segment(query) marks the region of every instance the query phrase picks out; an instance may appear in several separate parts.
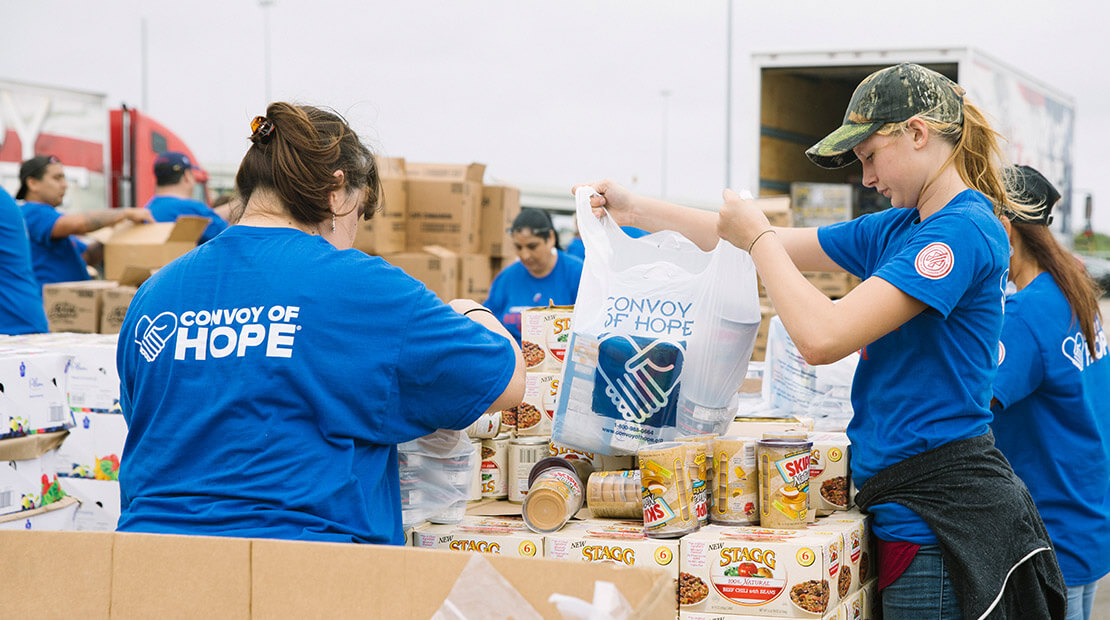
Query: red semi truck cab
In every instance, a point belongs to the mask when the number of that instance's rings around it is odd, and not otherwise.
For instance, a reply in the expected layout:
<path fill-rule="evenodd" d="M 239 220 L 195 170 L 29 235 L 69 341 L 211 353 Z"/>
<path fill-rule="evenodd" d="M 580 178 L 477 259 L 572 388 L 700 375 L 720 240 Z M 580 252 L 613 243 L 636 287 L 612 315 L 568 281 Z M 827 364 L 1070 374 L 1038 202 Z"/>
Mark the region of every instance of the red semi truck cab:
<path fill-rule="evenodd" d="M 184 142 L 178 136 L 154 119 L 139 111 L 125 106 L 110 111 L 110 156 L 111 164 L 110 205 L 115 206 L 144 206 L 154 194 L 156 183 L 153 173 L 154 160 L 165 151 L 177 151 L 187 155 L 197 168 L 193 171 L 197 181 L 194 198 L 207 204 L 207 188 L 208 174 L 199 165 L 195 156 Z"/>
<path fill-rule="evenodd" d="M 124 106 L 118 109 L 109 108 L 105 94 L 73 89 L 0 79 L 0 183 L 14 195 L 19 185 L 18 173 L 21 162 L 39 154 L 56 155 L 64 165 L 69 186 L 62 208 L 72 212 L 82 212 L 111 207 L 143 206 L 156 190 L 152 164 L 160 153 L 171 150 L 186 153 L 196 165 L 196 157 L 180 137 L 144 113 Z M 207 173 L 201 168 L 194 171 L 198 182 L 194 197 L 207 203 Z"/>

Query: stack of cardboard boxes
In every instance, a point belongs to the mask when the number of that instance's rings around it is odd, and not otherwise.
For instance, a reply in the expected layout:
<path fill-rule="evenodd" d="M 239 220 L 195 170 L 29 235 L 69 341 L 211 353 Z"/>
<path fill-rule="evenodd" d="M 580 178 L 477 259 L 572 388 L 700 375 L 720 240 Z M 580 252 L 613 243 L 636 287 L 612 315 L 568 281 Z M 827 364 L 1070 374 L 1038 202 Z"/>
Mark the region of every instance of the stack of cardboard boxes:
<path fill-rule="evenodd" d="M 520 191 L 514 187 L 482 184 L 485 166 L 481 164 L 435 164 L 406 162 L 400 158 L 378 158 L 378 166 L 382 181 L 381 209 L 370 221 L 362 223 L 356 237 L 355 248 L 379 256 L 422 282 L 445 301 L 457 298 L 467 298 L 482 302 L 488 295 L 490 283 L 505 260 L 514 255 L 508 229 L 520 209 Z"/>
<path fill-rule="evenodd" d="M 109 334 L 118 333 L 127 309 L 139 285 L 156 270 L 195 247 L 198 240 L 208 224 L 208 218 L 185 216 L 175 222 L 137 225 L 125 221 L 104 235 L 104 263 L 105 279 L 47 284 L 43 286 L 44 307 L 50 332 L 98 333 Z"/>
<path fill-rule="evenodd" d="M 26 369 L 28 385 L 42 384 L 41 396 L 27 392 L 34 407 L 26 408 L 28 418 L 5 417 L 11 427 L 39 433 L 34 435 L 43 451 L 42 466 L 50 481 L 60 487 L 61 495 L 74 497 L 79 502 L 64 524 L 55 522 L 50 529 L 68 529 L 110 531 L 114 529 L 120 513 L 118 472 L 127 430 L 119 405 L 119 380 L 116 368 L 116 335 L 57 333 L 0 338 L 0 367 L 10 360 L 13 368 L 17 361 Z M 56 440 L 46 443 L 43 438 L 56 436 Z M 51 497 L 44 490 L 40 497 Z"/>
<path fill-rule="evenodd" d="M 60 487 L 56 473 L 56 456 L 59 447 L 67 437 L 70 420 L 66 399 L 67 373 L 71 360 L 69 355 L 13 342 L 0 345 L 0 472 L 0 529 L 71 529 L 77 505 Z"/>

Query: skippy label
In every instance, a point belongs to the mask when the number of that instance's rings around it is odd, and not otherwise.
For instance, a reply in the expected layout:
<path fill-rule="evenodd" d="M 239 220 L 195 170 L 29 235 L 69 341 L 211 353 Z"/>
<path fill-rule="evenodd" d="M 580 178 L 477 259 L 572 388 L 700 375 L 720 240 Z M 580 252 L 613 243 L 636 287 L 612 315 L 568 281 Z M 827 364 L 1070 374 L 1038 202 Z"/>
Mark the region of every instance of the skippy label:
<path fill-rule="evenodd" d="M 783 481 L 801 490 L 808 486 L 810 478 L 810 467 L 811 455 L 810 451 L 806 450 L 795 454 L 789 455 L 785 458 L 777 461 L 774 464 Z"/>
<path fill-rule="evenodd" d="M 152 363 L 169 347 L 174 359 L 200 361 L 235 356 L 262 355 L 275 358 L 292 358 L 296 332 L 302 328 L 297 321 L 301 308 L 297 306 L 274 305 L 224 309 L 189 310 L 179 313 L 165 311 L 153 316 L 144 314 L 137 323 L 132 338 L 144 360 Z"/>

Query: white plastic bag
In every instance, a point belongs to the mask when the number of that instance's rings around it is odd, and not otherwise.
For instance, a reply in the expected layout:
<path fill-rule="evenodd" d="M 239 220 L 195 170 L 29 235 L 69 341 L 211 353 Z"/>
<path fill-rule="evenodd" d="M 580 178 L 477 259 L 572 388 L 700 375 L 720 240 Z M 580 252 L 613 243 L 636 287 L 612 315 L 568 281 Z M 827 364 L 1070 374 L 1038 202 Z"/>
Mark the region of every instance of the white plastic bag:
<path fill-rule="evenodd" d="M 786 331 L 778 315 L 771 317 L 768 332 L 765 367 L 762 387 L 764 399 L 770 407 L 779 412 L 814 418 L 814 430 L 825 431 L 844 431 L 853 416 L 851 400 L 851 386 L 860 357 L 858 351 L 831 364 L 814 366 L 806 362 Z"/>
<path fill-rule="evenodd" d="M 576 195 L 577 218 L 587 255 L 572 323 L 573 329 L 554 422 L 553 441 L 600 454 L 634 454 L 642 446 L 682 435 L 723 431 L 734 415 L 735 397 L 750 358 L 760 319 L 754 267 L 748 254 L 723 241 L 711 252 L 704 252 L 679 233 L 665 231 L 632 240 L 608 217 L 594 218 L 589 203 L 591 188 L 580 188 Z"/>
<path fill-rule="evenodd" d="M 477 453 L 466 432 L 440 429 L 433 433 L 398 446 L 398 455 L 403 526 L 407 528 L 424 521 L 451 523 L 460 521 L 464 514 L 471 483 L 478 463 Z"/>

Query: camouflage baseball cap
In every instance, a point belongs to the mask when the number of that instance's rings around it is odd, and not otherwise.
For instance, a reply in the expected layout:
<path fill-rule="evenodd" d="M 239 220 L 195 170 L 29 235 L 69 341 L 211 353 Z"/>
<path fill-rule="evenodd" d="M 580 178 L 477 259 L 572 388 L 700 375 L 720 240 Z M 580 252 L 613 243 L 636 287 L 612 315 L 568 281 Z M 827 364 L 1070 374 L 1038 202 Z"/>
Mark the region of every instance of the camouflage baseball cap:
<path fill-rule="evenodd" d="M 857 159 L 853 149 L 885 124 L 903 122 L 917 115 L 926 113 L 939 121 L 959 124 L 963 122 L 963 89 L 945 76 L 917 64 L 904 63 L 874 72 L 863 80 L 853 94 L 841 126 L 805 152 L 811 161 L 824 168 L 841 168 Z"/>

